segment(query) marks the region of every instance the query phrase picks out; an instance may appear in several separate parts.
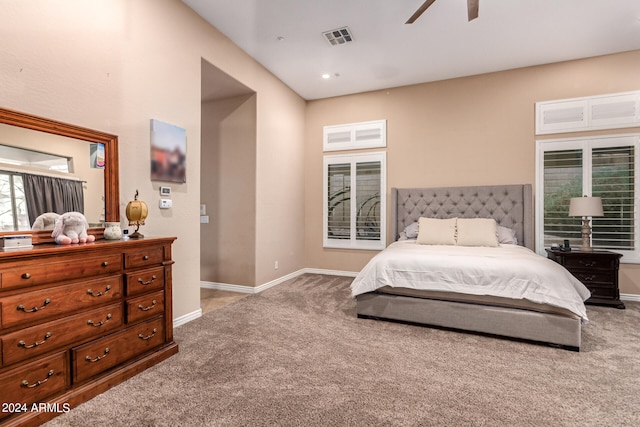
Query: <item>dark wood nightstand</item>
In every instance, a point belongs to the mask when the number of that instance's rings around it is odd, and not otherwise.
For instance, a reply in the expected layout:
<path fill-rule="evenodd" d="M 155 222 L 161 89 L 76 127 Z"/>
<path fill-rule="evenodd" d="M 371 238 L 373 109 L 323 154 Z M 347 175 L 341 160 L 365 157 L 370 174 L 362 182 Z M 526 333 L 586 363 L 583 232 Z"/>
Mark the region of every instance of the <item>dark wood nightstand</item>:
<path fill-rule="evenodd" d="M 622 255 L 611 251 L 602 251 L 584 252 L 573 250 L 569 252 L 565 252 L 554 249 L 546 249 L 549 258 L 564 266 L 570 272 L 590 290 L 592 295 L 585 303 L 588 304 L 609 306 L 621 309 L 625 308 L 624 302 L 620 301 L 618 282 L 619 261 Z"/>

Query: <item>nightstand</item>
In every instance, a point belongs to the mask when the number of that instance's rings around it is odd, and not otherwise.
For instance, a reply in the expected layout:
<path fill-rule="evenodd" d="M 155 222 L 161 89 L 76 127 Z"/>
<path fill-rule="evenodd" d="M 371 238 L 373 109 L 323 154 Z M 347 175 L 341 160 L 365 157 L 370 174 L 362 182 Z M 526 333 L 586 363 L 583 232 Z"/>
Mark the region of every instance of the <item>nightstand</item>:
<path fill-rule="evenodd" d="M 619 261 L 622 255 L 611 251 L 603 251 L 583 252 L 576 250 L 565 252 L 554 249 L 546 249 L 549 258 L 564 266 L 570 272 L 590 290 L 592 295 L 585 303 L 588 304 L 609 306 L 621 309 L 626 307 L 619 297 L 618 277 Z"/>

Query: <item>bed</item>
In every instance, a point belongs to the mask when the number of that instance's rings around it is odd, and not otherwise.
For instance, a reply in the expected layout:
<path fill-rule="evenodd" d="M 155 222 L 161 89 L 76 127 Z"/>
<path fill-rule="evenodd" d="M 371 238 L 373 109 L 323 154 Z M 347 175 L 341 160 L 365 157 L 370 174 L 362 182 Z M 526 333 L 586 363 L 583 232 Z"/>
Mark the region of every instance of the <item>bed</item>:
<path fill-rule="evenodd" d="M 499 185 L 460 187 L 391 189 L 391 244 L 371 260 L 352 282 L 351 291 L 356 303 L 358 317 L 406 322 L 548 344 L 576 351 L 581 347 L 581 326 L 588 321 L 584 302 L 590 295 L 586 287 L 558 264 L 534 253 L 532 194 L 531 185 Z M 474 242 L 476 226 L 486 229 L 492 225 L 500 237 L 497 245 Z M 428 229 L 436 231 L 428 235 L 436 241 L 425 242 L 423 237 Z M 455 227 L 455 241 L 449 243 L 451 227 Z M 418 227 L 420 222 L 421 236 L 416 237 Z M 462 240 L 472 236 L 466 245 Z"/>

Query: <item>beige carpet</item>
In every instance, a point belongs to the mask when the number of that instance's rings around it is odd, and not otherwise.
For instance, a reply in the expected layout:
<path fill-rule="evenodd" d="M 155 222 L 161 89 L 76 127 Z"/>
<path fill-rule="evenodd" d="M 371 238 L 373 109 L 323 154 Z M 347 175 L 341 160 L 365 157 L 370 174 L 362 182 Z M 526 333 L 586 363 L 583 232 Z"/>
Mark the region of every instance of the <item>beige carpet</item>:
<path fill-rule="evenodd" d="M 627 311 L 588 306 L 591 323 L 584 328 L 584 350 L 579 353 L 509 340 L 381 321 L 357 319 L 349 292 L 350 278 L 308 274 L 209 313 L 175 330 L 180 353 L 48 423 L 47 426 L 129 425 L 134 426 L 570 426 L 640 426 L 640 303 L 627 303 Z"/>

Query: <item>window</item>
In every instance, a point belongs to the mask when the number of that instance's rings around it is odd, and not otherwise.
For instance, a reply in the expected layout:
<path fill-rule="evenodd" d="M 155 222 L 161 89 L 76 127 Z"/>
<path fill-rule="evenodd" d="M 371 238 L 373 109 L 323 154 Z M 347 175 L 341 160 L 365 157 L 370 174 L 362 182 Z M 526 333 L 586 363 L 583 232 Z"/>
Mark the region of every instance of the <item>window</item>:
<path fill-rule="evenodd" d="M 379 250 L 386 247 L 386 153 L 370 153 L 366 154 L 324 156 L 324 172 L 323 247 Z"/>
<path fill-rule="evenodd" d="M 27 212 L 26 201 L 22 177 L 18 174 L 6 172 L 0 172 L 0 231 L 26 230 L 30 230 L 30 225 Z"/>
<path fill-rule="evenodd" d="M 592 246 L 596 249 L 606 249 L 622 253 L 626 262 L 640 262 L 640 238 L 637 218 L 638 182 L 638 173 L 637 169 L 640 141 L 640 134 L 619 136 L 541 141 L 537 141 L 537 152 L 538 194 L 536 198 L 537 238 L 537 249 L 540 254 L 553 243 L 561 243 L 565 238 L 569 240 L 572 246 L 581 246 L 581 218 L 568 216 L 570 198 L 586 195 L 602 197 L 604 216 L 592 218 Z"/>

